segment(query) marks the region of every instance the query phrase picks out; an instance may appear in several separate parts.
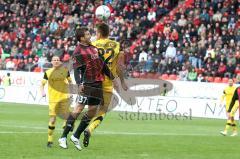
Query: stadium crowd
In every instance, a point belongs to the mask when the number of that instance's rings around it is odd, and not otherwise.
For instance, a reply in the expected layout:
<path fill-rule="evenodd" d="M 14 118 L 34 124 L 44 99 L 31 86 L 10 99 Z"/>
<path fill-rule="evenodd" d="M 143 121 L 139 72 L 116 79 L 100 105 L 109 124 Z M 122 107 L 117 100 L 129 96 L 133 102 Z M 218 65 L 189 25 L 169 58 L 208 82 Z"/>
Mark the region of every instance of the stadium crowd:
<path fill-rule="evenodd" d="M 206 79 L 202 77 L 217 77 L 221 78 L 225 77 L 230 78 L 236 78 L 240 71 L 240 0 L 195 0 L 192 5 L 184 6 L 179 7 L 176 11 L 172 12 L 161 21 L 156 23 L 156 25 L 144 36 L 137 42 L 133 44 L 131 50 L 134 54 L 130 62 L 130 70 L 136 70 L 141 73 L 148 72 L 157 72 L 166 76 L 170 75 L 180 80 L 198 81 L 213 80 L 213 78 Z"/>
<path fill-rule="evenodd" d="M 43 66 L 48 65 L 52 56 L 57 55 L 61 56 L 63 61 L 67 62 L 74 50 L 76 43 L 74 32 L 76 26 L 86 26 L 93 29 L 96 22 L 93 14 L 96 7 L 104 3 L 109 6 L 112 16 L 109 20 L 112 29 L 111 36 L 112 37 L 117 40 L 130 39 L 135 39 L 138 34 L 142 33 L 153 25 L 157 18 L 164 14 L 166 14 L 170 8 L 164 6 L 169 6 L 168 1 L 160 3 L 162 1 L 157 1 L 153 4 L 152 2 L 135 0 L 134 2 L 126 1 L 99 1 L 77 0 L 40 0 L 36 1 L 30 0 L 0 0 L 0 51 L 1 61 L 0 69 L 27 71 L 40 71 Z M 148 14 L 149 9 L 153 7 L 158 10 L 153 16 L 151 10 Z M 138 21 L 138 26 L 134 25 L 135 21 Z"/>
<path fill-rule="evenodd" d="M 41 0 L 37 1 L 17 0 L 0 0 L 0 69 L 27 71 L 41 71 L 42 67 L 48 66 L 51 58 L 54 54 L 61 56 L 64 62 L 68 62 L 72 53 L 75 48 L 76 42 L 74 35 L 74 30 L 76 26 L 83 25 L 93 29 L 96 23 L 93 13 L 96 7 L 104 3 L 109 6 L 112 15 L 108 22 L 112 28 L 111 37 L 119 41 L 128 41 L 132 42 L 131 47 L 124 49 L 127 55 L 126 62 L 128 66 L 128 72 L 134 72 L 145 73 L 147 72 L 168 75 L 175 75 L 180 80 L 203 81 L 205 77 L 236 77 L 240 72 L 240 0 L 197 0 L 187 5 L 174 7 L 178 1 L 174 0 L 133 0 L 129 1 L 119 0 L 92 1 L 82 0 Z"/>

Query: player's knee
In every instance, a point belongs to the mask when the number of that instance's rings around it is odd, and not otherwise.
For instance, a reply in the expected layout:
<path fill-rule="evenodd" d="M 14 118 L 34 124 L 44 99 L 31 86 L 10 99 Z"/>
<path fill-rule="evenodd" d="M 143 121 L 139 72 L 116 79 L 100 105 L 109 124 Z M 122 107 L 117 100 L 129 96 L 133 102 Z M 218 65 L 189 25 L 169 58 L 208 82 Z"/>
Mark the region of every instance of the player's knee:
<path fill-rule="evenodd" d="M 49 124 L 51 125 L 55 125 L 56 119 L 56 117 L 51 117 L 49 120 Z"/>
<path fill-rule="evenodd" d="M 97 114 L 97 116 L 103 116 L 104 117 L 106 113 L 106 111 L 99 110 Z"/>
<path fill-rule="evenodd" d="M 84 108 L 83 106 L 76 106 L 73 111 L 72 113 L 79 114 L 81 113 Z"/>
<path fill-rule="evenodd" d="M 86 113 L 85 112 L 82 118 L 82 121 L 86 121 L 88 124 L 91 120 L 91 117 L 88 117 L 90 116 Z"/>

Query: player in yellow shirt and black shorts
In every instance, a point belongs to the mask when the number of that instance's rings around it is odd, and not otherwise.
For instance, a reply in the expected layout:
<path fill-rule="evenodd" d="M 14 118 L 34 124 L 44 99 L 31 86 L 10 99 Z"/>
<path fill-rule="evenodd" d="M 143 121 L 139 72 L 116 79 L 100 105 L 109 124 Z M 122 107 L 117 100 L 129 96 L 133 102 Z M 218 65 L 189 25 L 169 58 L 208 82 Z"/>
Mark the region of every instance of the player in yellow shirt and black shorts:
<path fill-rule="evenodd" d="M 93 45 L 98 48 L 99 55 L 101 56 L 115 77 L 119 77 L 123 89 L 126 90 L 128 89 L 123 77 L 123 70 L 122 68 L 124 56 L 122 52 L 120 50 L 120 43 L 115 41 L 108 38 L 109 34 L 109 27 L 106 23 L 101 23 L 97 25 L 97 33 L 96 31 L 97 40 L 91 43 Z M 84 132 L 83 146 L 87 147 L 89 143 L 89 139 L 92 133 L 96 128 L 102 121 L 106 114 L 109 110 L 109 106 L 111 102 L 113 90 L 113 85 L 111 80 L 110 80 L 106 75 L 102 85 L 103 91 L 103 104 L 101 105 L 95 118 L 93 118 L 90 124 L 86 129 Z"/>
<path fill-rule="evenodd" d="M 69 108 L 70 104 L 69 97 L 69 84 L 72 82 L 68 69 L 64 68 L 61 64 L 60 58 L 57 56 L 53 56 L 51 62 L 53 66 L 52 68 L 47 70 L 44 74 L 44 76 L 42 80 L 40 88 L 41 90 L 42 96 L 46 96 L 46 94 L 44 90 L 44 86 L 48 83 L 48 87 L 49 105 L 49 115 L 48 136 L 48 140 L 47 145 L 48 147 L 52 147 L 53 141 L 53 133 L 55 128 L 56 116 L 60 116 L 62 118 L 66 119 L 69 114 Z"/>
<path fill-rule="evenodd" d="M 233 132 L 231 136 L 236 136 L 237 134 L 237 130 L 235 120 L 234 122 L 234 117 L 239 105 L 238 101 L 237 103 L 236 101 L 231 111 L 230 116 L 227 121 L 224 131 L 219 132 L 223 135 L 226 136 L 229 128 L 231 127 L 233 128 Z M 232 79 L 229 79 L 228 84 L 228 86 L 224 89 L 221 101 L 221 104 L 224 100 L 225 99 L 226 108 L 226 112 L 228 111 L 233 95 L 236 89 L 236 87 L 232 84 L 234 83 Z"/>

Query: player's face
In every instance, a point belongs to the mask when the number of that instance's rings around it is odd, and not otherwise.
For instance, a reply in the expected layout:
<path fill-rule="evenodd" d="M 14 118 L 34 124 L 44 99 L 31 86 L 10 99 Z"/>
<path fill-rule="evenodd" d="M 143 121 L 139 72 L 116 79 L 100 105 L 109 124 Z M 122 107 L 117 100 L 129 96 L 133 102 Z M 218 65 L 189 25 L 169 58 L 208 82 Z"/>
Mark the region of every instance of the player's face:
<path fill-rule="evenodd" d="M 52 62 L 53 67 L 59 67 L 61 64 L 60 58 L 55 56 L 52 58 L 51 64 Z"/>
<path fill-rule="evenodd" d="M 83 41 L 86 43 L 90 43 L 91 41 L 90 42 L 91 36 L 91 35 L 89 31 L 86 31 L 84 36 Z"/>
<path fill-rule="evenodd" d="M 101 37 L 102 37 L 100 32 L 97 30 L 96 31 L 96 36 L 97 40 L 101 39 Z"/>
<path fill-rule="evenodd" d="M 229 86 L 233 86 L 233 80 L 231 79 L 230 78 L 228 82 Z"/>

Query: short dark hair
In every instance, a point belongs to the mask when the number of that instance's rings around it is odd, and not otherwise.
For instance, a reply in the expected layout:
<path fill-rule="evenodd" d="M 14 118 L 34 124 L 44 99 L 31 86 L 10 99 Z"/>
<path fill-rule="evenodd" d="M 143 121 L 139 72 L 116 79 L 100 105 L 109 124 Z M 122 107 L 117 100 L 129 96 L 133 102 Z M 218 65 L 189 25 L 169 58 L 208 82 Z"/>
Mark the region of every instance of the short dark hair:
<path fill-rule="evenodd" d="M 75 36 L 78 41 L 80 41 L 80 38 L 85 36 L 85 32 L 89 30 L 88 29 L 87 27 L 79 27 L 81 28 L 77 28 L 75 32 Z"/>
<path fill-rule="evenodd" d="M 101 23 L 97 25 L 97 29 L 99 33 L 100 31 L 101 36 L 104 37 L 108 37 L 109 35 L 110 30 L 109 32 L 109 26 L 105 23 Z"/>

